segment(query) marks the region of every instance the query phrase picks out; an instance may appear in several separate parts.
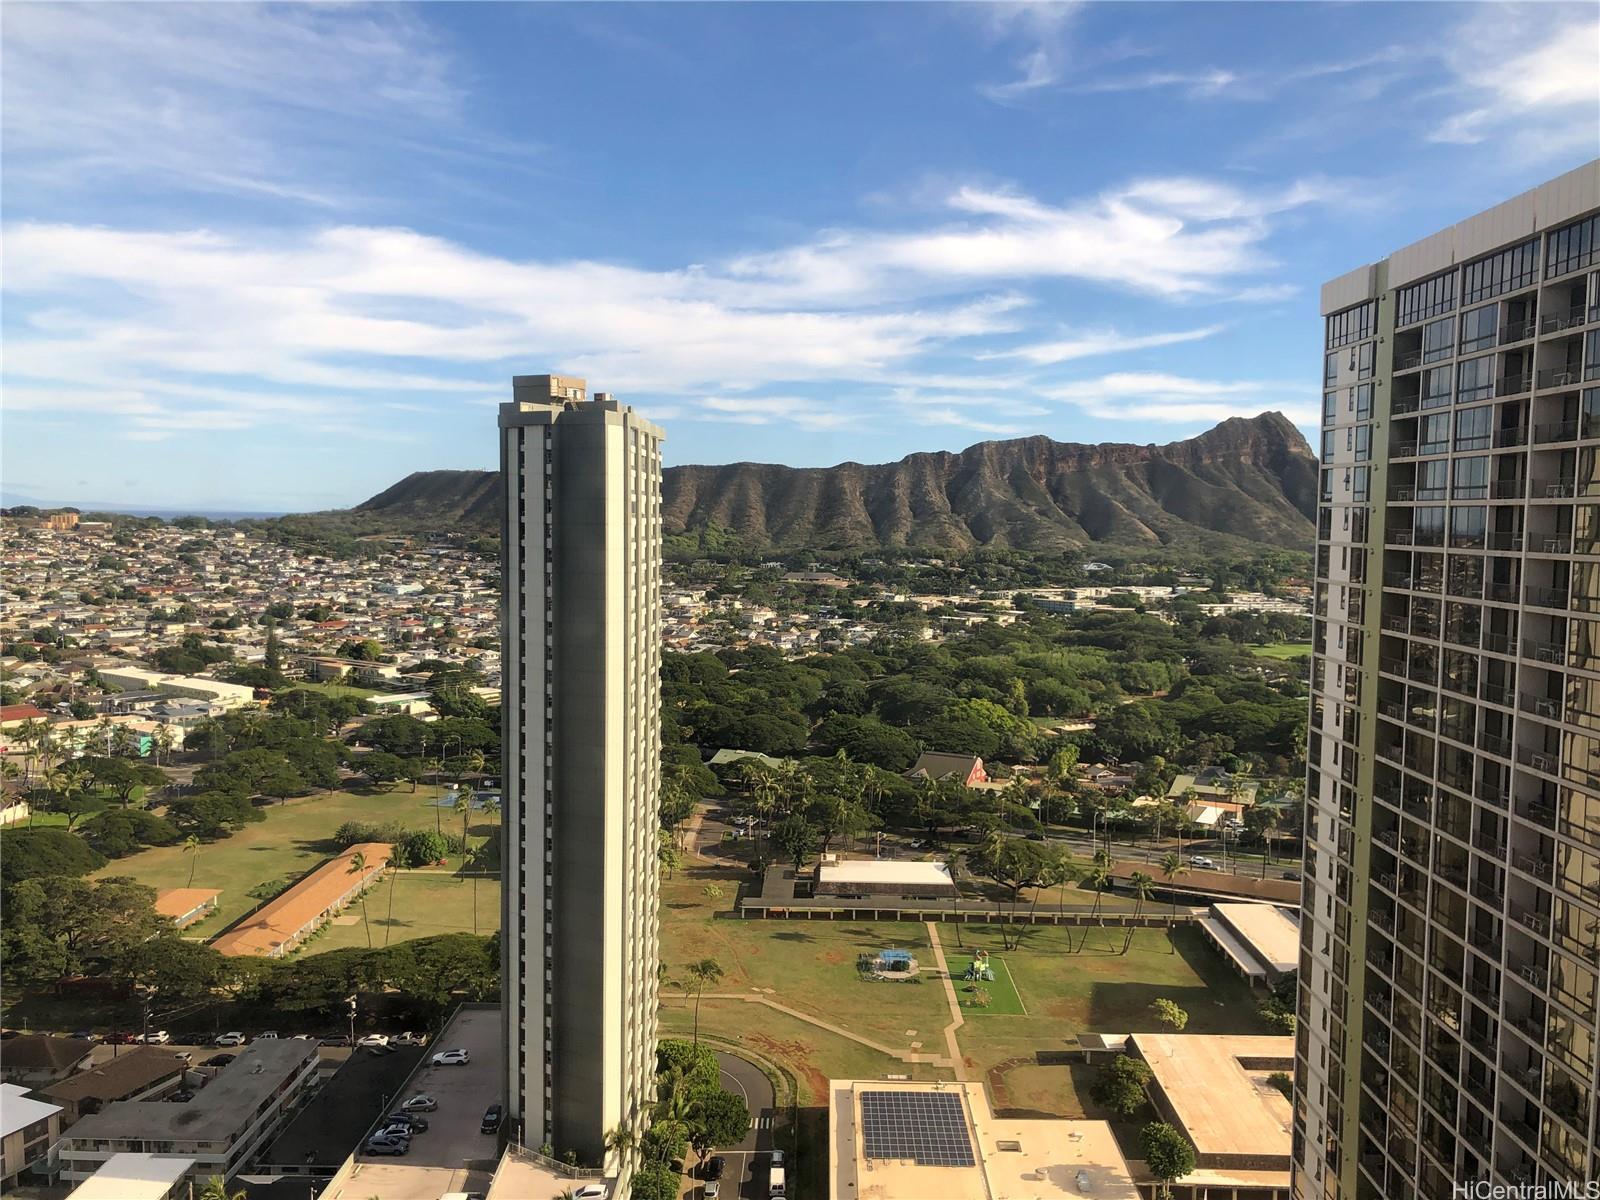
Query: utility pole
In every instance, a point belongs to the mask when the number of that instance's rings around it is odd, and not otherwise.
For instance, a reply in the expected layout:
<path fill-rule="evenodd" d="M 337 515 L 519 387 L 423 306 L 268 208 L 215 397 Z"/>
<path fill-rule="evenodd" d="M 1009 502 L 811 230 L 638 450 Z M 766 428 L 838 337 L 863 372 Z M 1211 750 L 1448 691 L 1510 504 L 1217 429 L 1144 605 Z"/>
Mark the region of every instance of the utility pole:
<path fill-rule="evenodd" d="M 357 1008 L 357 998 L 354 994 L 346 998 L 349 1006 L 350 1045 L 353 1053 L 355 1046 L 355 1024 Z"/>

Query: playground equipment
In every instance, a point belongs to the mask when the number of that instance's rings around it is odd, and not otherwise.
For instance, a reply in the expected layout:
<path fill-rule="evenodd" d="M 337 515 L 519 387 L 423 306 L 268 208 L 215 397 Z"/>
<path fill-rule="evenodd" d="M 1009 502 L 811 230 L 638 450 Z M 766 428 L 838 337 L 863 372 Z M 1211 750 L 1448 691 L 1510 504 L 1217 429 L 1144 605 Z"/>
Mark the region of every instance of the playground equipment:
<path fill-rule="evenodd" d="M 976 981 L 995 981 L 995 976 L 993 970 L 989 963 L 988 951 L 979 949 L 975 954 L 974 958 L 962 976 L 963 980 Z"/>

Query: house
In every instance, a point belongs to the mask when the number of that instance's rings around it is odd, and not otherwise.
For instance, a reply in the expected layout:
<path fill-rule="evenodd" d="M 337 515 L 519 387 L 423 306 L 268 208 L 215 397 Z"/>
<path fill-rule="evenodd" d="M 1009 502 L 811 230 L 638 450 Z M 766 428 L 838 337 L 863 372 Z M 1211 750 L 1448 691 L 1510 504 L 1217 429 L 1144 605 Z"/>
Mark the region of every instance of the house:
<path fill-rule="evenodd" d="M 1081 776 L 1086 784 L 1103 791 L 1120 791 L 1133 785 L 1134 775 L 1124 769 L 1103 764 L 1093 764 L 1080 770 Z"/>
<path fill-rule="evenodd" d="M 0 1085 L 0 1193 L 10 1193 L 25 1173 L 49 1175 L 50 1148 L 60 1133 L 60 1107 L 29 1096 L 25 1088 L 12 1084 Z"/>
<path fill-rule="evenodd" d="M 713 767 L 728 765 L 747 759 L 756 759 L 761 765 L 771 769 L 776 769 L 782 766 L 785 760 L 753 751 L 733 749 L 722 749 L 717 751 L 709 761 L 709 765 Z"/>
<path fill-rule="evenodd" d="M 4 1054 L 0 1056 L 0 1080 L 31 1089 L 43 1087 L 68 1077 L 93 1052 L 93 1044 L 86 1039 L 25 1034 L 7 1040 L 4 1045 Z"/>
<path fill-rule="evenodd" d="M 979 756 L 933 752 L 923 752 L 903 777 L 913 780 L 931 779 L 937 781 L 955 777 L 968 787 L 991 782 Z"/>
<path fill-rule="evenodd" d="M 1200 825 L 1210 827 L 1227 819 L 1241 819 L 1244 811 L 1253 805 L 1260 787 L 1259 781 L 1231 775 L 1220 767 L 1208 767 L 1195 774 L 1184 774 L 1175 777 L 1167 792 L 1167 800 L 1184 806 L 1189 819 Z"/>
<path fill-rule="evenodd" d="M 180 929 L 204 919 L 216 911 L 220 890 L 201 888 L 176 888 L 164 890 L 158 893 L 154 906 L 157 913 L 167 917 Z"/>
<path fill-rule="evenodd" d="M 21 703 L 16 704 L 0 706 L 0 730 L 12 730 L 29 721 L 48 720 L 48 714 L 31 704 Z"/>
<path fill-rule="evenodd" d="M 62 1106 L 64 1110 L 63 1126 L 69 1126 L 113 1103 L 151 1097 L 160 1098 L 181 1087 L 187 1066 L 175 1053 L 153 1047 L 139 1046 L 124 1050 L 115 1057 L 95 1067 L 79 1072 L 38 1091 L 40 1096 Z"/>

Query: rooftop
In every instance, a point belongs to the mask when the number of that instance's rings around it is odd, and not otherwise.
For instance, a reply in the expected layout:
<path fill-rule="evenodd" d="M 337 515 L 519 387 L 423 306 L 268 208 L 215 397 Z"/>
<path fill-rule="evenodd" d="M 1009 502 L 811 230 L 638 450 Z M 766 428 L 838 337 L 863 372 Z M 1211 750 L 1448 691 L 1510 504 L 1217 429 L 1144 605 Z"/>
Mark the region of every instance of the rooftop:
<path fill-rule="evenodd" d="M 69 1200 L 165 1200 L 175 1184 L 196 1162 L 192 1158 L 123 1152 L 114 1154 L 92 1175 L 81 1183 L 70 1195 Z"/>
<path fill-rule="evenodd" d="M 1291 1146 L 1289 1101 L 1265 1077 L 1274 1070 L 1292 1070 L 1294 1043 L 1293 1036 L 1261 1036 L 1134 1033 L 1128 1039 L 1138 1055 L 1149 1065 L 1164 1105 L 1201 1156 L 1249 1156 L 1253 1158 L 1282 1159 L 1283 1170 L 1288 1169 Z"/>
<path fill-rule="evenodd" d="M 6 1137 L 62 1111 L 60 1106 L 35 1099 L 29 1096 L 26 1089 L 16 1085 L 0 1085 L 0 1137 Z"/>
<path fill-rule="evenodd" d="M 158 895 L 154 906 L 157 913 L 175 919 L 185 916 L 200 906 L 213 901 L 220 895 L 220 889 L 194 888 L 175 888 L 161 891 Z"/>
<path fill-rule="evenodd" d="M 1212 906 L 1211 913 L 1226 923 L 1261 962 L 1280 974 L 1296 969 L 1299 958 L 1300 925 L 1290 910 L 1275 905 L 1254 903 L 1219 903 Z"/>
<path fill-rule="evenodd" d="M 323 864 L 257 911 L 214 940 L 211 945 L 222 954 L 271 956 L 278 953 L 311 923 L 340 901 L 357 882 L 351 870 L 356 854 L 361 854 L 366 864 L 363 881 L 382 870 L 389 858 L 393 846 L 385 843 L 363 843 L 352 846 Z"/>
<path fill-rule="evenodd" d="M 872 884 L 890 884 L 914 887 L 930 887 L 950 889 L 953 885 L 949 870 L 942 862 L 926 861 L 859 859 L 819 865 L 816 870 L 816 880 L 819 888 L 859 883 Z"/>
<path fill-rule="evenodd" d="M 69 1103 L 80 1103 L 85 1100 L 116 1101 L 183 1072 L 186 1065 L 173 1052 L 148 1046 L 136 1046 L 127 1049 L 97 1067 L 76 1074 L 40 1090 L 42 1095 Z"/>
<path fill-rule="evenodd" d="M 835 1200 L 1048 1200 L 1053 1197 L 1090 1195 L 1105 1200 L 1140 1200 L 1128 1166 L 1109 1124 L 1104 1121 L 995 1118 L 981 1084 L 970 1082 L 941 1083 L 835 1079 L 830 1086 L 830 1164 Z M 863 1096 L 876 1108 L 928 1109 L 930 1126 L 936 1117 L 945 1127 L 926 1149 L 926 1131 L 913 1122 L 908 1127 L 914 1136 L 903 1151 L 919 1157 L 884 1157 L 884 1150 L 895 1151 L 895 1128 L 876 1123 L 877 1152 L 869 1156 L 862 1126 Z M 971 1165 L 939 1165 L 931 1160 L 941 1157 L 954 1164 L 970 1161 Z"/>
<path fill-rule="evenodd" d="M 3 1059 L 5 1068 L 9 1071 L 27 1074 L 42 1071 L 53 1073 L 66 1070 L 90 1055 L 94 1045 L 87 1039 L 25 1034 L 8 1040 L 5 1045 Z"/>
<path fill-rule="evenodd" d="M 164 1140 L 188 1142 L 227 1142 L 256 1108 L 283 1089 L 318 1053 L 312 1041 L 285 1039 L 258 1041 L 249 1045 L 188 1103 L 177 1104 L 159 1101 L 121 1101 L 107 1105 L 100 1113 L 81 1118 L 64 1136 L 77 1140 Z"/>

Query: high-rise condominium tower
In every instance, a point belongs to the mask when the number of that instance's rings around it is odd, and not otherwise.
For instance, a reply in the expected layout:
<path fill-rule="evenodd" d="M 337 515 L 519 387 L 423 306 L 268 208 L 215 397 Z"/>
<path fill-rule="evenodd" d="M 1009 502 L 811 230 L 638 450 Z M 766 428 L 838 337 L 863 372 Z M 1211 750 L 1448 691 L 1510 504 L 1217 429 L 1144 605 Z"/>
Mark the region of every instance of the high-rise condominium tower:
<path fill-rule="evenodd" d="M 1387 1200 L 1451 1197 L 1453 1183 L 1600 1179 L 1597 1134 L 1597 976 L 1600 960 L 1600 162 L 1593 163 L 1328 283 L 1322 290 L 1325 346 L 1305 876 L 1294 1129 L 1296 1196 Z"/>
<path fill-rule="evenodd" d="M 588 399 L 584 380 L 546 375 L 514 378 L 514 401 L 501 406 L 504 826 L 503 977 L 509 1118 L 520 1126 L 522 1142 L 604 1165 L 624 1195 L 633 1156 L 606 1152 L 606 1134 L 622 1126 L 639 1134 L 650 1102 L 655 1058 L 657 969 L 660 605 L 660 429 L 601 392 Z"/>

